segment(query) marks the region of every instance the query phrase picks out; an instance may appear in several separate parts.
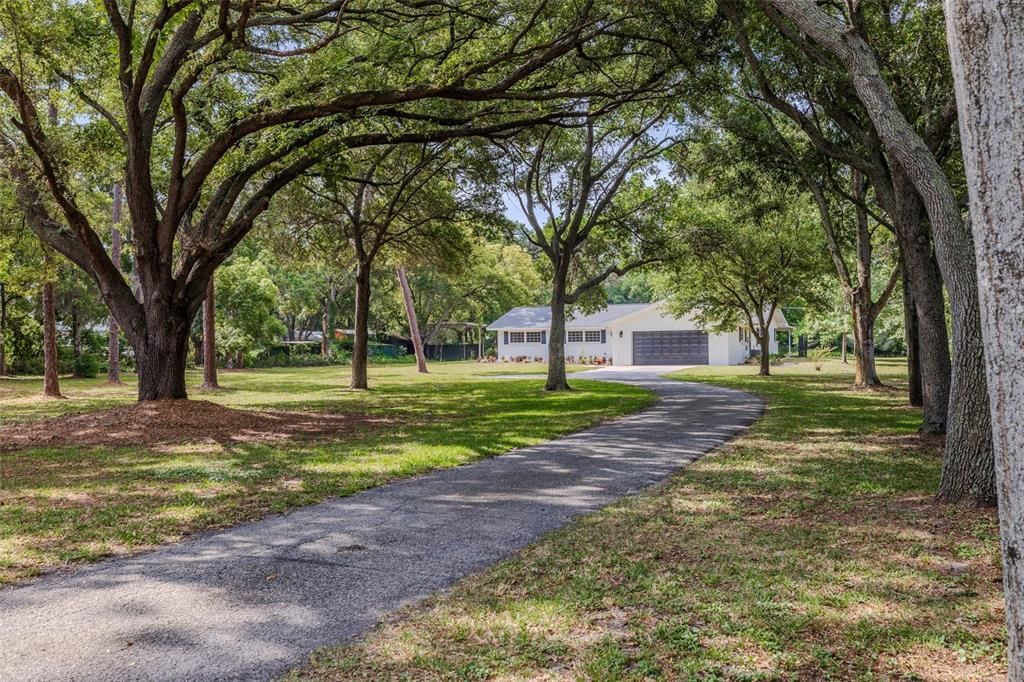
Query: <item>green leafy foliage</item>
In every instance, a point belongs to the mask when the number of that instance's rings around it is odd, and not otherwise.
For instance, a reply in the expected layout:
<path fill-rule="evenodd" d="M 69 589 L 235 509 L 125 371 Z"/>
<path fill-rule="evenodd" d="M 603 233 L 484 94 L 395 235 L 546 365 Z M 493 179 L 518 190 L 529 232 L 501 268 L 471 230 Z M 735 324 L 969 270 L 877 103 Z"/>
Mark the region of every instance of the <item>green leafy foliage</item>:
<path fill-rule="evenodd" d="M 279 341 L 287 330 L 275 314 L 278 303 L 278 290 L 267 269 L 260 261 L 240 257 L 219 269 L 216 282 L 217 330 L 217 347 L 223 353 L 246 354 L 256 353 Z"/>

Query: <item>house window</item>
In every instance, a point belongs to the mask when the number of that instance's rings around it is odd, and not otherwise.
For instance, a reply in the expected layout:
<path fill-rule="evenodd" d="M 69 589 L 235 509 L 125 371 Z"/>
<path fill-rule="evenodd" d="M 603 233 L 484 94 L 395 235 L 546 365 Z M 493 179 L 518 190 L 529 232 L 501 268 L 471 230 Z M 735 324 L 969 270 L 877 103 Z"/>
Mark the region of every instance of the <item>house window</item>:
<path fill-rule="evenodd" d="M 567 331 L 567 341 L 571 343 L 582 343 L 584 340 L 584 335 L 583 331 L 579 330 L 573 331 Z"/>
<path fill-rule="evenodd" d="M 532 332 L 526 332 L 526 343 L 543 343 L 543 333 L 538 331 L 536 332 L 530 331 Z"/>
<path fill-rule="evenodd" d="M 586 343 L 601 343 L 602 339 L 602 334 L 600 330 L 588 330 L 584 332 L 585 338 Z"/>
<path fill-rule="evenodd" d="M 514 331 L 509 333 L 509 343 L 524 343 L 524 332 L 516 332 Z"/>

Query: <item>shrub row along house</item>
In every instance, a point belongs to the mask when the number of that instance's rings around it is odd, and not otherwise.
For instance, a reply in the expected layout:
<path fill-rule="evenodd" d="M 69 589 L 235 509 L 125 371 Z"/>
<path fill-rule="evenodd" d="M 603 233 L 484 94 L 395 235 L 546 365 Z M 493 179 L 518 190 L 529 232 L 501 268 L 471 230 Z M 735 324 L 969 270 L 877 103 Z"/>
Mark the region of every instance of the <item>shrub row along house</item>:
<path fill-rule="evenodd" d="M 745 326 L 729 332 L 709 332 L 688 316 L 674 317 L 661 302 L 646 304 L 613 304 L 600 311 L 590 314 L 577 313 L 567 318 L 565 356 L 569 363 L 627 365 L 722 365 L 743 363 L 749 356 L 760 352 L 756 339 Z M 497 333 L 498 361 L 547 361 L 551 312 L 549 307 L 518 307 L 511 310 L 486 328 Z M 781 311 L 776 312 L 770 324 L 771 331 L 769 353 L 778 353 L 776 332 L 792 330 Z"/>

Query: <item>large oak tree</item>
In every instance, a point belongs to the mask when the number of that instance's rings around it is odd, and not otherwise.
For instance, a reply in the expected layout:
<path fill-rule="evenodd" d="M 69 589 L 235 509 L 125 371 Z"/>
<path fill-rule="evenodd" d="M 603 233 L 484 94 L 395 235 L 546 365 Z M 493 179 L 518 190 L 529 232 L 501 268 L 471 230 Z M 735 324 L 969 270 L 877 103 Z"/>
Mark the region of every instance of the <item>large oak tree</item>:
<path fill-rule="evenodd" d="M 644 106 L 627 112 L 617 111 L 610 115 L 586 117 L 578 127 L 561 128 L 553 127 L 503 146 L 504 160 L 502 169 L 526 222 L 521 227 L 521 235 L 546 260 L 551 277 L 551 319 L 548 342 L 548 369 L 545 389 L 551 391 L 569 390 L 565 365 L 565 320 L 587 295 L 613 275 L 622 275 L 659 259 L 664 251 L 660 236 L 661 216 L 657 214 L 665 195 L 662 184 L 656 181 L 657 163 L 677 141 L 658 126 L 667 122 L 665 108 Z"/>
<path fill-rule="evenodd" d="M 775 95 L 766 81 L 760 58 L 745 42 L 745 32 L 739 31 L 740 45 L 766 100 L 795 121 L 821 150 L 865 173 L 900 233 L 907 267 L 911 275 L 927 273 L 927 264 L 911 259 L 927 260 L 914 246 L 927 241 L 914 239 L 911 233 L 920 227 L 919 221 L 906 220 L 902 214 L 923 206 L 933 237 L 935 258 L 948 293 L 952 319 L 952 370 L 950 378 L 946 449 L 938 497 L 942 501 L 994 504 L 995 492 L 990 419 L 983 360 L 980 352 L 980 318 L 973 242 L 951 182 L 940 161 L 949 135 L 944 133 L 956 119 L 951 95 L 944 106 L 934 107 L 924 125 L 915 127 L 889 82 L 900 78 L 899 70 L 886 70 L 871 40 L 872 14 L 863 2 L 825 8 L 810 0 L 755 0 L 755 4 L 773 27 L 801 56 L 832 76 L 825 84 L 861 106 L 868 125 L 849 115 L 848 107 L 822 106 L 836 128 L 860 145 L 854 153 L 831 144 L 795 103 Z M 939 312 L 918 316 L 919 328 L 939 333 Z M 722 0 L 718 3 L 738 27 L 736 8 L 744 3 Z M 910 18 L 929 8 L 906 2 L 899 15 Z M 918 306 L 928 302 L 915 292 Z"/>
<path fill-rule="evenodd" d="M 140 400 L 187 397 L 184 371 L 189 330 L 207 292 L 209 280 L 277 194 L 326 155 L 368 145 L 443 139 L 507 129 L 556 116 L 570 96 L 601 97 L 659 77 L 663 67 L 645 68 L 645 48 L 637 46 L 629 27 L 646 3 L 563 3 L 546 0 L 450 3 L 439 0 L 298 0 L 282 3 L 219 0 L 105 0 L 101 3 L 6 3 L 0 17 L 0 91 L 5 97 L 5 148 L 29 225 L 44 242 L 90 273 L 136 354 Z M 123 164 L 139 296 L 113 263 L 96 225 L 76 199 L 80 177 L 92 150 L 115 150 Z M 609 61 L 627 52 L 635 66 L 632 82 L 600 78 Z M 54 121 L 39 113 L 51 94 L 56 100 Z"/>

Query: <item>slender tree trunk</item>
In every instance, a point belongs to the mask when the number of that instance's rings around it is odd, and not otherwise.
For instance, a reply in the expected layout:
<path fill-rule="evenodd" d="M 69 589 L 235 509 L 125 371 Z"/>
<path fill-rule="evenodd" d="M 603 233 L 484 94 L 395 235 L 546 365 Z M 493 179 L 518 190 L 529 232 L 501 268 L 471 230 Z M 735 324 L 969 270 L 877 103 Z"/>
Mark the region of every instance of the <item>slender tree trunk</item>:
<path fill-rule="evenodd" d="M 566 291 L 568 273 L 568 263 L 560 263 L 555 271 L 551 304 L 551 318 L 548 342 L 548 366 L 545 390 L 550 391 L 570 391 L 566 371 L 565 346 Z"/>
<path fill-rule="evenodd" d="M 857 254 L 855 287 L 851 293 L 850 302 L 853 315 L 855 346 L 854 352 L 855 366 L 855 385 L 859 387 L 876 387 L 882 384 L 877 372 L 875 359 L 874 328 L 878 312 L 886 302 L 891 292 L 889 285 L 880 296 L 877 305 L 873 300 L 873 246 L 867 211 L 863 205 L 859 203 L 855 206 L 856 226 L 856 248 Z M 867 187 L 862 174 L 857 170 L 853 174 L 854 194 L 862 202 L 866 200 Z"/>
<path fill-rule="evenodd" d="M 59 376 L 55 303 L 54 283 L 50 281 L 43 283 L 42 296 L 43 337 L 44 363 L 44 396 L 52 398 L 62 398 L 59 383 Z"/>
<path fill-rule="evenodd" d="M 122 219 L 122 207 L 123 195 L 120 183 L 114 183 L 112 189 L 112 214 L 111 247 L 111 260 L 115 268 L 120 272 L 122 251 L 120 227 Z M 108 318 L 108 383 L 118 385 L 122 383 L 120 376 L 120 326 L 112 313 Z"/>
<path fill-rule="evenodd" d="M 917 311 L 913 292 L 908 279 L 906 268 L 901 256 L 900 264 L 902 276 L 903 299 L 905 334 L 905 341 L 907 357 L 908 389 L 908 401 L 911 406 L 919 407 L 923 405 L 923 394 L 919 345 L 919 337 L 917 319 Z"/>
<path fill-rule="evenodd" d="M 356 272 L 354 336 L 351 366 L 351 374 L 350 389 L 368 389 L 368 321 L 371 289 L 370 272 L 369 264 L 362 262 L 357 265 Z"/>
<path fill-rule="evenodd" d="M 72 343 L 73 357 L 76 362 L 76 366 L 74 375 L 78 377 L 77 370 L 77 363 L 81 360 L 82 352 L 82 347 L 81 326 L 77 310 L 74 306 L 71 315 L 71 325 Z"/>
<path fill-rule="evenodd" d="M 203 304 L 203 327 L 202 340 L 204 377 L 202 388 L 207 389 L 219 389 L 216 360 L 216 345 L 215 300 L 214 279 L 211 277 L 207 287 L 206 295 Z"/>
<path fill-rule="evenodd" d="M 1024 409 L 1024 289 L 1024 186 L 1021 182 L 1024 128 L 1024 7 L 1021 3 L 996 0 L 945 0 L 947 33 L 957 97 L 962 145 L 978 253 L 977 265 L 981 316 L 994 436 L 995 474 L 997 482 L 1008 634 L 1009 681 L 1024 681 Z"/>
<path fill-rule="evenodd" d="M 770 364 L 769 341 L 770 333 L 764 326 L 757 334 L 761 350 L 759 358 L 759 376 L 770 376 Z"/>
<path fill-rule="evenodd" d="M 321 318 L 321 356 L 327 359 L 330 355 L 330 298 L 326 296 L 323 299 Z"/>
<path fill-rule="evenodd" d="M 762 308 L 757 311 L 757 320 L 748 319 L 759 346 L 759 376 L 770 376 L 770 324 L 765 320 L 772 320 L 776 306 L 773 304 L 766 317 Z"/>
<path fill-rule="evenodd" d="M 848 344 L 847 339 L 847 333 L 844 332 L 841 337 L 841 362 L 844 364 L 848 364 L 847 353 Z"/>
<path fill-rule="evenodd" d="M 948 179 L 929 148 L 903 115 L 883 76 L 875 53 L 860 34 L 845 27 L 810 0 L 767 0 L 811 38 L 838 58 L 848 71 L 858 98 L 864 106 L 891 160 L 890 166 L 899 166 L 917 189 L 927 212 L 935 241 L 936 255 L 949 296 L 953 320 L 953 360 L 945 453 L 938 497 L 940 501 L 990 505 L 995 503 L 995 477 L 991 423 L 982 346 L 976 263 L 972 237 Z M 993 33 L 1005 29 L 989 28 Z"/>
<path fill-rule="evenodd" d="M 408 283 L 406 275 L 402 267 L 396 268 L 397 277 L 403 293 L 403 298 L 406 310 L 408 322 L 419 373 L 428 373 L 426 361 L 411 289 Z"/>
<path fill-rule="evenodd" d="M 0 377 L 7 375 L 6 352 L 5 346 L 7 331 L 7 300 L 5 284 L 0 283 Z"/>

